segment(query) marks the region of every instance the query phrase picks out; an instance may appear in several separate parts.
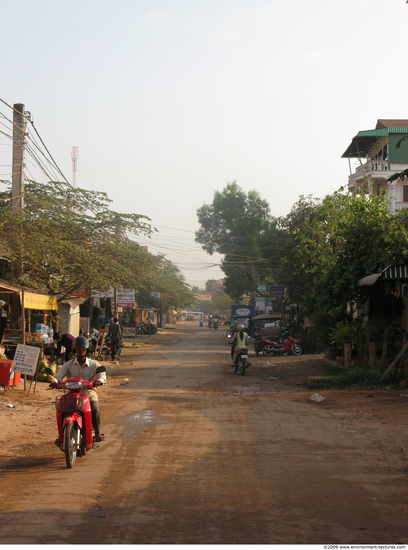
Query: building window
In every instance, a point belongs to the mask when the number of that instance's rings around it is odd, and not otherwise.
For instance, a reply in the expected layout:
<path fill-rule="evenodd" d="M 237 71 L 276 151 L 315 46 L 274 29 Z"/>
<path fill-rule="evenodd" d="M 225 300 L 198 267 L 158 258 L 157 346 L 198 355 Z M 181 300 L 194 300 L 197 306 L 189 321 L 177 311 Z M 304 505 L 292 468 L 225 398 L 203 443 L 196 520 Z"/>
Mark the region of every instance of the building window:
<path fill-rule="evenodd" d="M 408 202 L 408 185 L 403 185 L 403 201 L 404 203 Z"/>

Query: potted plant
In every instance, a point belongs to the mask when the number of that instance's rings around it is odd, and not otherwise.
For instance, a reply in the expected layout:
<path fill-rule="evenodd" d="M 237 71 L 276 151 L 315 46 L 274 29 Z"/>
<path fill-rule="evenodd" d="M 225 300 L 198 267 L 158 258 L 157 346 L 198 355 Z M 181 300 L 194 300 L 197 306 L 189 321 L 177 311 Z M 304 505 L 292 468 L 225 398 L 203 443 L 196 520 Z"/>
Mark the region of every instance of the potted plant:
<path fill-rule="evenodd" d="M 331 343 L 336 349 L 340 350 L 340 354 L 336 357 L 336 361 L 340 366 L 344 366 L 344 345 L 347 343 L 352 343 L 353 337 L 353 326 L 348 323 L 345 320 L 337 322 L 335 326 L 331 331 Z"/>
<path fill-rule="evenodd" d="M 338 309 L 334 309 L 329 312 L 318 314 L 313 317 L 313 333 L 317 340 L 319 342 L 323 345 L 326 351 L 326 357 L 330 360 L 334 361 L 339 352 L 337 345 L 333 343 L 332 332 L 334 329 L 337 322 L 344 318 L 344 312 L 339 307 Z"/>

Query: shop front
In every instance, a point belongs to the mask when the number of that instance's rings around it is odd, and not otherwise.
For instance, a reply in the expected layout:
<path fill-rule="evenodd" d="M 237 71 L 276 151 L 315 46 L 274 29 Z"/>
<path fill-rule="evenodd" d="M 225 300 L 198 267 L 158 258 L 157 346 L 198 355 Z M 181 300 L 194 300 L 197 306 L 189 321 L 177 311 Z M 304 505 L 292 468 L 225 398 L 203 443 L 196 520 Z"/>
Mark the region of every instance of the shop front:
<path fill-rule="evenodd" d="M 56 317 L 58 310 L 57 297 L 22 290 L 2 282 L 0 286 L 1 300 L 0 304 L 1 314 L 1 340 L 2 352 L 9 360 L 13 359 L 17 344 L 33 345 L 41 348 L 41 356 L 45 353 L 53 354 L 53 313 Z"/>

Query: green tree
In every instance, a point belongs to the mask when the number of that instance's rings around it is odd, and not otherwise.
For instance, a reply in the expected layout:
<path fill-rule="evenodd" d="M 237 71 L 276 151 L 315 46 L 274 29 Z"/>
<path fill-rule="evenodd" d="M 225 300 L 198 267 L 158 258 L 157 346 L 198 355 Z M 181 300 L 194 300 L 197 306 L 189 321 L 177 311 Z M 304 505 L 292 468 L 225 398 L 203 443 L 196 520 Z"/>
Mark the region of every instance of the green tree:
<path fill-rule="evenodd" d="M 161 274 L 158 279 L 156 286 L 158 292 L 160 292 L 160 313 L 166 313 L 171 308 L 183 308 L 194 303 L 195 300 L 194 295 L 189 287 L 185 282 L 184 278 L 179 269 L 169 261 L 166 261 L 163 266 Z"/>
<path fill-rule="evenodd" d="M 23 210 L 11 208 L 10 191 L 0 193 L 0 239 L 14 265 L 18 265 L 13 282 L 37 289 L 46 290 L 51 294 L 59 294 L 61 299 L 80 289 L 89 291 L 93 289 L 103 290 L 112 287 L 147 288 L 157 275 L 158 258 L 147 253 L 127 235 L 149 234 L 153 231 L 146 216 L 134 214 L 121 214 L 109 209 L 110 201 L 105 193 L 72 188 L 69 184 L 54 182 L 43 184 L 29 182 L 25 187 L 25 206 Z"/>
<path fill-rule="evenodd" d="M 404 214 L 393 215 L 388 212 L 385 197 L 370 195 L 354 197 L 340 191 L 321 200 L 301 197 L 288 216 L 280 221 L 280 240 L 283 259 L 282 277 L 288 287 L 292 299 L 296 298 L 307 306 L 310 310 L 329 311 L 334 307 L 345 306 L 358 298 L 358 280 L 364 276 L 381 271 L 390 263 L 399 264 L 406 260 L 408 251 L 408 234 L 404 225 Z"/>
<path fill-rule="evenodd" d="M 224 283 L 227 294 L 237 301 L 247 294 L 252 295 L 259 283 L 260 279 L 270 274 L 272 261 L 276 253 L 274 240 L 275 220 L 271 217 L 268 203 L 261 199 L 257 191 L 253 190 L 246 193 L 234 182 L 228 184 L 222 192 L 215 191 L 212 204 L 205 204 L 196 211 L 201 228 L 196 232 L 196 242 L 200 243 L 205 251 L 211 255 L 215 252 L 225 255 L 220 266 L 226 275 Z"/>

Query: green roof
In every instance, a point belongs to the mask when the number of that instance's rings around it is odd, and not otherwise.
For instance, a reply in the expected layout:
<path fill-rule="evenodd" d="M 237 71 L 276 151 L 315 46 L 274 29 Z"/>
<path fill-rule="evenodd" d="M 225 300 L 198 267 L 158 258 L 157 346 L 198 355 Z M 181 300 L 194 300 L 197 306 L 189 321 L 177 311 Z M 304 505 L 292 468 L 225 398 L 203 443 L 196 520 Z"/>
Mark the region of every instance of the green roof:
<path fill-rule="evenodd" d="M 389 127 L 387 128 L 377 129 L 361 131 L 354 137 L 351 143 L 342 156 L 342 158 L 348 158 L 353 157 L 358 158 L 365 157 L 370 149 L 380 137 L 386 137 L 390 134 L 402 134 L 400 135 L 408 134 L 408 127 Z"/>

